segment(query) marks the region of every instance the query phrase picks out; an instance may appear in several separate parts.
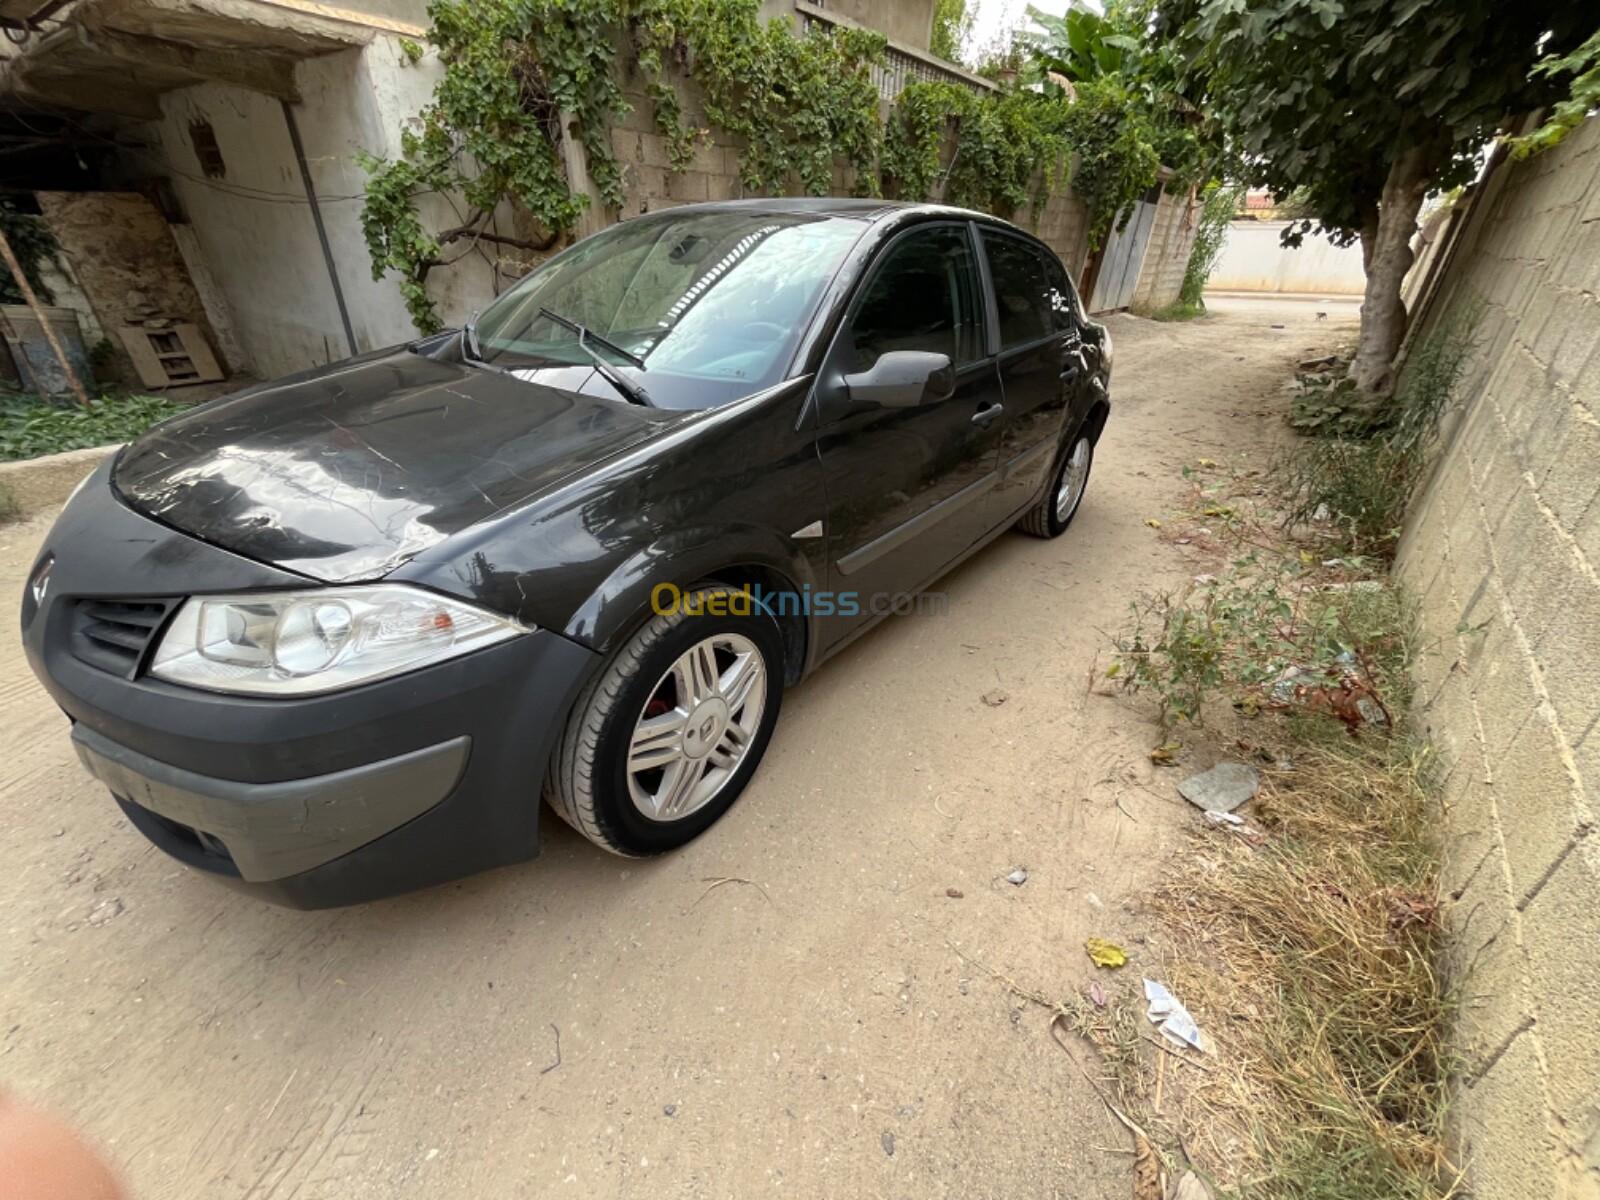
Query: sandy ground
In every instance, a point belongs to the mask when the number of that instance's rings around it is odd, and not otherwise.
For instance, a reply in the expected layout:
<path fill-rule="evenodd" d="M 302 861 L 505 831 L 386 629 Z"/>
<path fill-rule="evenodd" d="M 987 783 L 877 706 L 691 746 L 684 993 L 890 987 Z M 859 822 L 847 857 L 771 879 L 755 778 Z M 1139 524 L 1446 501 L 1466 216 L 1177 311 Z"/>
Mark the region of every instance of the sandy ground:
<path fill-rule="evenodd" d="M 0 1084 L 72 1118 L 104 1147 L 140 1198 L 495 1197 L 1128 1197 L 1127 1140 L 1047 1033 L 1045 1011 L 1017 999 L 985 967 L 1051 996 L 1082 988 L 1091 976 L 1082 941 L 1092 934 L 1123 941 L 1136 957 L 1116 986 L 1160 970 L 1162 948 L 1138 905 L 1195 816 L 1147 756 L 1155 731 L 1137 705 L 1087 692 L 1092 667 L 1140 591 L 1181 585 L 1204 565 L 1145 525 L 1183 502 L 1180 468 L 1203 456 L 1242 465 L 1272 442 L 1287 364 L 1350 328 L 1343 311 L 1318 322 L 1315 303 L 1249 303 L 1182 326 L 1116 316 L 1115 408 L 1077 524 L 1059 541 L 1007 536 L 948 579 L 949 612 L 888 622 L 791 695 L 763 770 L 730 816 L 686 851 L 644 864 L 611 859 L 550 818 L 541 860 L 444 888 L 361 908 L 308 915 L 269 907 L 211 885 L 148 847 L 74 761 L 63 721 L 25 667 L 11 619 L 0 633 L 0 797 Z M 0 527 L 0 595 L 12 604 L 47 521 Z M 1019 864 L 1030 874 L 1021 888 L 1003 878 Z"/>

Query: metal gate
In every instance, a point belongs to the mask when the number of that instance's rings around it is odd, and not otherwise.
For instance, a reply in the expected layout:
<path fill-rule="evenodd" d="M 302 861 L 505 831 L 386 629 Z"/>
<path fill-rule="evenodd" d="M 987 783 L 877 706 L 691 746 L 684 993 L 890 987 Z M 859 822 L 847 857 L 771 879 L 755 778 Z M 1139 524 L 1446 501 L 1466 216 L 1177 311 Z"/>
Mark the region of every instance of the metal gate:
<path fill-rule="evenodd" d="M 1157 204 L 1146 198 L 1134 203 L 1132 215 L 1119 233 L 1114 226 L 1108 237 L 1102 264 L 1089 306 L 1091 313 L 1126 308 L 1132 301 L 1155 219 Z M 1154 193 L 1159 198 L 1159 187 Z"/>

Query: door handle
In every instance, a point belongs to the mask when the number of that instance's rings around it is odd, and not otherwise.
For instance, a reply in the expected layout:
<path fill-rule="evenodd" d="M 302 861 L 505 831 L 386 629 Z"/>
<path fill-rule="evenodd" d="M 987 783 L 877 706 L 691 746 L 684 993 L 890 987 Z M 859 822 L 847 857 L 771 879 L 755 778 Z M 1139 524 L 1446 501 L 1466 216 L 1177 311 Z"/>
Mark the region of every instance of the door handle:
<path fill-rule="evenodd" d="M 997 402 L 979 409 L 971 419 L 971 424 L 986 427 L 1004 413 L 1003 405 Z"/>

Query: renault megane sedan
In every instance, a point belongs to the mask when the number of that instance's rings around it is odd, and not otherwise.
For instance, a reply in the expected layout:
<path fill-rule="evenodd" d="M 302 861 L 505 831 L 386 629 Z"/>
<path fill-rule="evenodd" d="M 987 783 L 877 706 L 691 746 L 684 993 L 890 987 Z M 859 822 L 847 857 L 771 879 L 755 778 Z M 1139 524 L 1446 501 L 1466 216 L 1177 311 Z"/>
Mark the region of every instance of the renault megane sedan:
<path fill-rule="evenodd" d="M 29 661 L 69 719 L 75 751 L 141 833 L 186 864 L 274 901 L 308 908 L 357 902 L 535 856 L 542 799 L 586 837 L 618 855 L 652 855 L 687 843 L 728 811 L 759 766 L 788 689 L 896 606 L 1013 526 L 1040 537 L 1060 536 L 1080 505 L 1109 405 L 1110 337 L 1084 311 L 1058 256 L 1020 228 L 972 211 L 862 200 L 757 200 L 676 208 L 614 225 L 551 258 L 462 328 L 262 385 L 191 410 L 152 429 L 94 471 L 64 507 L 28 580 L 20 614 Z"/>

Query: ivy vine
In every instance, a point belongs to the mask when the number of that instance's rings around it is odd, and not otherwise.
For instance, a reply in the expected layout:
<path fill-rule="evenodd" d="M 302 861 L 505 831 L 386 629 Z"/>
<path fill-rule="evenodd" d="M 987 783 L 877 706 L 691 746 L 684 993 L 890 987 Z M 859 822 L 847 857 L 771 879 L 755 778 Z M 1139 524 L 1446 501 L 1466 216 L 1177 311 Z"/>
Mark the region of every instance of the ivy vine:
<path fill-rule="evenodd" d="M 0 200 L 0 225 L 35 295 L 44 304 L 54 303 L 54 295 L 42 276 L 43 264 L 56 262 L 59 247 L 53 235 L 40 216 L 23 212 L 9 200 Z M 0 304 L 23 304 L 24 298 L 20 286 L 10 271 L 0 263 Z"/>
<path fill-rule="evenodd" d="M 687 166 L 701 131 L 686 129 L 676 91 L 662 76 L 662 63 L 671 56 L 700 87 L 706 118 L 713 125 L 747 143 L 739 161 L 742 186 L 754 192 L 783 192 L 794 182 L 805 192 L 822 196 L 833 190 L 834 161 L 841 157 L 855 172 L 858 192 L 877 193 L 876 163 L 881 130 L 877 92 L 869 69 L 882 63 L 888 40 L 880 33 L 845 26 L 796 38 L 784 21 L 759 22 L 759 0 L 648 0 L 633 27 L 639 69 L 647 78 L 656 124 L 666 140 L 674 167 Z"/>
<path fill-rule="evenodd" d="M 956 84 L 918 81 L 902 91 L 886 127 L 881 169 L 896 196 L 917 201 L 935 198 L 1008 216 L 1028 203 L 1037 211 L 1060 184 L 1072 156 L 1077 157 L 1070 186 L 1089 212 L 1089 248 L 1098 247 L 1115 220 L 1157 180 L 1160 163 L 1152 128 L 1130 114 L 1126 95 L 1114 81 L 1079 84 L 1070 100 L 1062 91 L 1005 90 L 979 95 Z"/>
<path fill-rule="evenodd" d="M 1073 189 L 1089 213 L 1089 242 L 1091 250 L 1099 246 L 1119 216 L 1125 222 L 1132 211 L 1132 204 L 1157 181 L 1161 160 L 1152 142 L 1152 130 L 1148 122 L 1134 115 L 1127 92 L 1113 77 L 1077 84 L 1075 100 L 1065 107 L 1066 120 L 1064 134 L 1079 159 L 1072 181 Z"/>
<path fill-rule="evenodd" d="M 1037 213 L 1076 156 L 1072 187 L 1089 208 L 1091 245 L 1098 245 L 1117 214 L 1154 182 L 1158 161 L 1150 130 L 1125 117 L 1116 83 L 1080 85 L 1074 103 L 1053 92 L 1011 88 L 981 92 L 950 82 L 913 82 L 902 91 L 885 121 L 871 70 L 884 62 L 885 37 L 847 26 L 796 36 L 784 20 L 759 21 L 760 0 L 431 0 L 429 36 L 444 70 L 430 102 L 402 135 L 399 157 L 362 159 L 369 176 L 361 220 L 376 280 L 393 271 L 414 324 L 429 333 L 442 324 L 426 285 L 429 272 L 487 243 L 541 253 L 570 235 L 590 198 L 572 189 L 561 158 L 565 138 L 581 143 L 600 203 L 614 211 L 623 203 L 623 176 L 611 143 L 611 129 L 629 109 L 620 80 L 631 71 L 647 98 L 673 170 L 686 170 L 713 127 L 741 142 L 738 177 L 748 193 L 827 195 L 835 189 L 836 163 L 848 165 L 857 194 L 943 200 L 1008 216 L 1030 203 Z M 537 237 L 500 234 L 493 215 L 505 201 L 529 221 Z M 454 226 L 434 232 L 419 206 L 463 201 Z M 707 128 L 692 122 L 681 97 L 684 77 L 696 84 Z"/>

